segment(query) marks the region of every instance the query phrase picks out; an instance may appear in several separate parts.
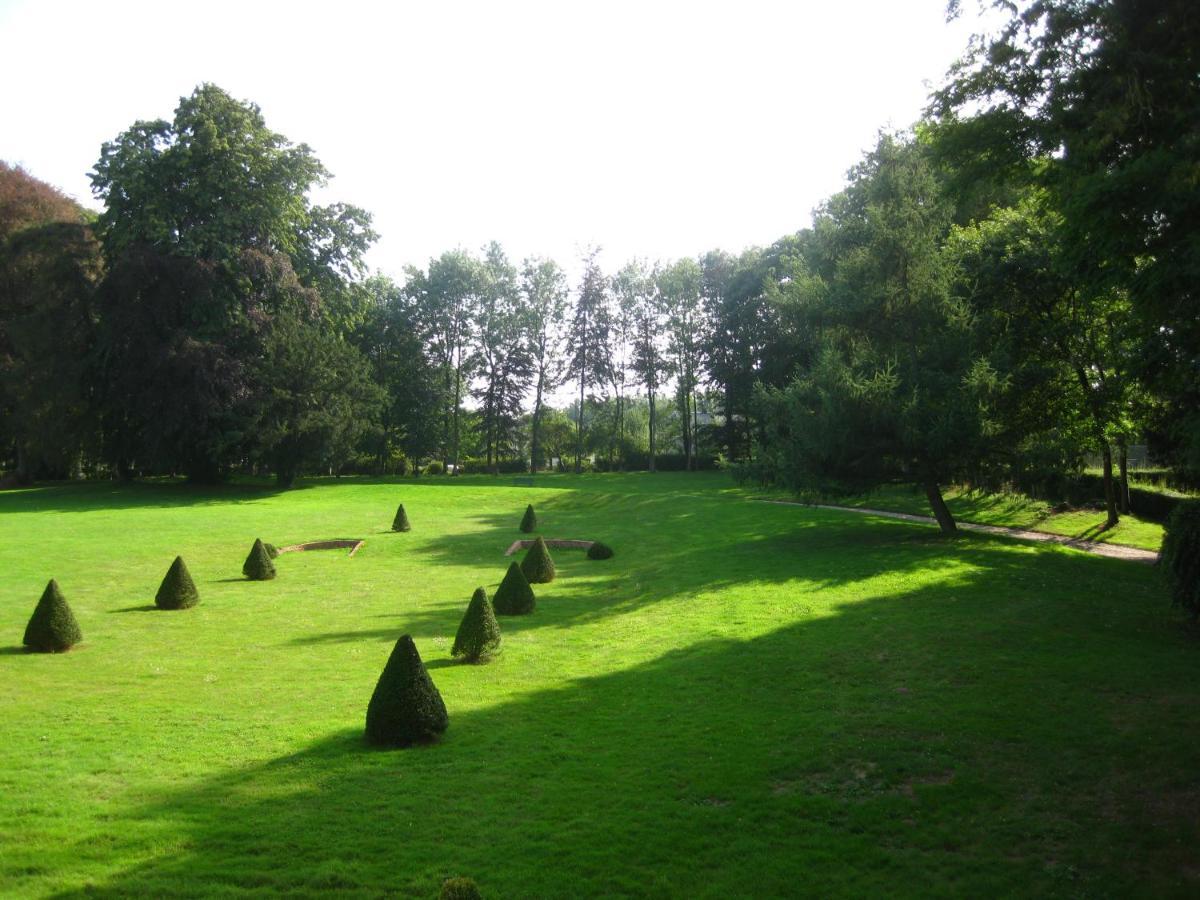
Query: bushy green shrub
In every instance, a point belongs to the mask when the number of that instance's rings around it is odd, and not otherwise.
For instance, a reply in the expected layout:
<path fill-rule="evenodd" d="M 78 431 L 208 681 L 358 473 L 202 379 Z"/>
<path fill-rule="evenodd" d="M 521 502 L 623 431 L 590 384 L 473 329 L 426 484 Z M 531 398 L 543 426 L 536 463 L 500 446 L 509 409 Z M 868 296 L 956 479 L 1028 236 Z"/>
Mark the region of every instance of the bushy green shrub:
<path fill-rule="evenodd" d="M 392 525 L 392 530 L 396 532 L 406 532 L 412 530 L 403 504 L 401 503 L 398 507 Z"/>
<path fill-rule="evenodd" d="M 533 507 L 528 504 L 520 525 L 520 531 L 524 533 L 532 533 L 537 527 L 537 519 Z"/>
<path fill-rule="evenodd" d="M 198 591 L 181 556 L 177 556 L 165 576 L 155 596 L 155 603 L 158 608 L 166 610 L 186 609 L 196 605 L 200 600 Z"/>
<path fill-rule="evenodd" d="M 587 558 L 594 560 L 603 560 L 611 558 L 614 554 L 612 548 L 602 542 L 596 541 L 589 548 L 587 552 Z"/>
<path fill-rule="evenodd" d="M 251 580 L 266 580 L 273 579 L 276 575 L 276 570 L 262 540 L 256 539 L 244 563 L 242 570 L 244 576 Z"/>
<path fill-rule="evenodd" d="M 24 635 L 23 644 L 33 650 L 40 652 L 62 652 L 68 650 L 82 640 L 81 630 L 56 581 L 52 578 L 48 583 L 27 625 Z"/>
<path fill-rule="evenodd" d="M 448 728 L 448 715 L 443 701 L 422 661 L 410 635 L 403 635 L 397 642 L 378 681 L 368 706 L 366 720 L 366 740 L 375 745 L 402 747 L 434 740 Z"/>
<path fill-rule="evenodd" d="M 432 461 L 424 469 L 425 474 L 430 475 L 440 475 L 444 474 L 445 470 L 443 463 L 439 461 Z"/>
<path fill-rule="evenodd" d="M 477 662 L 497 649 L 501 642 L 500 628 L 496 618 L 492 603 L 483 587 L 478 587 L 474 592 L 457 632 L 451 653 L 455 657 L 461 657 L 470 662 Z"/>
<path fill-rule="evenodd" d="M 493 604 L 495 612 L 502 615 L 518 615 L 532 613 L 535 606 L 535 595 L 526 578 L 520 564 L 514 560 L 510 565 L 493 598 Z"/>
<path fill-rule="evenodd" d="M 1161 561 L 1172 596 L 1173 602 L 1187 610 L 1193 619 L 1200 618 L 1200 500 L 1191 500 L 1178 503 L 1168 520 L 1164 534 Z"/>
<path fill-rule="evenodd" d="M 268 543 L 264 543 L 264 546 L 267 552 L 269 558 L 273 560 L 280 555 L 280 551 L 274 544 Z"/>
<path fill-rule="evenodd" d="M 538 536 L 533 545 L 527 552 L 521 564 L 522 570 L 529 584 L 538 583 L 548 583 L 554 580 L 556 573 L 555 566 L 547 547 L 542 537 Z"/>
<path fill-rule="evenodd" d="M 442 885 L 439 895 L 439 900 L 483 900 L 483 896 L 474 880 L 466 877 L 454 877 L 446 880 Z"/>

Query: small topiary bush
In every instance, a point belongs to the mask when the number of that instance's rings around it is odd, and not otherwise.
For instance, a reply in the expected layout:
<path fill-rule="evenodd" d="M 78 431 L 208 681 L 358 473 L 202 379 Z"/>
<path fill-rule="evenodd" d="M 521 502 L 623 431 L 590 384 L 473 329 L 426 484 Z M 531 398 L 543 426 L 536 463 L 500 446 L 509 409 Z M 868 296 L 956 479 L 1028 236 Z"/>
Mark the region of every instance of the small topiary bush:
<path fill-rule="evenodd" d="M 589 548 L 587 552 L 587 558 L 593 560 L 603 560 L 611 558 L 614 554 L 612 548 L 602 542 L 596 541 Z"/>
<path fill-rule="evenodd" d="M 244 563 L 242 570 L 244 576 L 251 580 L 269 580 L 276 577 L 276 571 L 264 544 L 261 539 L 256 539 Z"/>
<path fill-rule="evenodd" d="M 519 563 L 514 560 L 510 565 L 493 598 L 493 606 L 496 613 L 502 615 L 519 615 L 532 613 L 535 606 L 535 595 Z"/>
<path fill-rule="evenodd" d="M 270 543 L 264 543 L 264 546 L 267 552 L 269 558 L 273 560 L 280 555 L 279 549 L 274 545 Z"/>
<path fill-rule="evenodd" d="M 430 475 L 443 475 L 445 472 L 445 468 L 442 462 L 438 461 L 432 461 L 424 469 L 425 474 Z"/>
<path fill-rule="evenodd" d="M 62 652 L 70 649 L 82 640 L 81 630 L 56 581 L 52 578 L 48 583 L 27 625 L 24 635 L 23 644 L 32 650 L 40 652 Z"/>
<path fill-rule="evenodd" d="M 483 896 L 474 880 L 466 877 L 454 877 L 446 880 L 442 885 L 439 895 L 439 900 L 483 900 Z"/>
<path fill-rule="evenodd" d="M 529 584 L 538 583 L 548 583 L 554 580 L 556 573 L 555 566 L 548 549 L 543 538 L 539 535 L 527 552 L 521 564 L 522 570 Z"/>
<path fill-rule="evenodd" d="M 533 508 L 530 503 L 527 507 L 520 525 L 520 531 L 524 533 L 532 533 L 537 527 L 537 519 Z"/>
<path fill-rule="evenodd" d="M 403 504 L 399 504 L 392 525 L 392 530 L 396 532 L 406 532 L 412 530 Z"/>
<path fill-rule="evenodd" d="M 469 662 L 477 662 L 494 652 L 501 643 L 500 627 L 496 619 L 492 603 L 483 587 L 478 587 L 474 592 L 457 632 L 451 653 L 455 657 L 460 657 Z"/>
<path fill-rule="evenodd" d="M 195 606 L 200 599 L 197 589 L 181 556 L 177 556 L 165 576 L 155 596 L 155 603 L 158 608 L 166 610 L 186 609 Z"/>
<path fill-rule="evenodd" d="M 403 635 L 397 642 L 377 683 L 367 709 L 365 734 L 368 742 L 381 746 L 404 747 L 435 740 L 448 728 L 448 715 L 443 700 L 428 673 L 410 635 Z"/>
<path fill-rule="evenodd" d="M 1167 522 L 1162 548 L 1161 561 L 1172 596 L 1173 603 L 1184 608 L 1195 619 L 1200 618 L 1200 501 L 1191 500 L 1178 503 Z"/>

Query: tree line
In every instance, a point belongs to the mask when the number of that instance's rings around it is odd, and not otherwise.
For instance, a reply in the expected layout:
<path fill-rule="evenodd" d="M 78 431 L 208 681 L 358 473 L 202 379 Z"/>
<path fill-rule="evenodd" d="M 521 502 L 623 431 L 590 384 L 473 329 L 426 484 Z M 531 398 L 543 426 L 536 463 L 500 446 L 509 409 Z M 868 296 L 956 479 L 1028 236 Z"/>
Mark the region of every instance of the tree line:
<path fill-rule="evenodd" d="M 859 491 L 891 479 L 921 484 L 945 529 L 954 528 L 940 491 L 948 482 L 1036 484 L 1079 470 L 1086 454 L 1101 456 L 1109 522 L 1129 508 L 1125 449 L 1142 439 L 1181 473 L 1200 472 L 1200 323 L 1194 297 L 1200 246 L 1198 27 L 1185 2 L 1030 0 L 995 4 L 1009 16 L 997 32 L 973 41 L 913 129 L 884 135 L 849 173 L 846 188 L 820 206 L 811 226 L 765 247 L 662 262 L 635 260 L 605 272 L 598 250 L 587 252 L 575 285 L 553 259 L 510 260 L 501 246 L 449 251 L 395 280 L 367 272 L 362 256 L 375 238 L 367 212 L 348 205 L 313 206 L 308 193 L 329 177 L 310 149 L 269 130 L 258 109 L 206 84 L 182 101 L 172 121 L 139 122 L 103 148 L 91 181 L 104 210 L 95 218 L 16 168 L 0 167 L 0 453 L 19 477 L 178 472 L 203 481 L 246 469 L 273 473 L 284 486 L 302 472 L 437 467 L 497 471 L 569 459 L 575 471 L 593 465 L 655 468 L 665 452 L 683 469 L 723 459 L 744 473 L 799 489 Z M 569 408 L 553 409 L 549 399 L 571 390 Z"/>

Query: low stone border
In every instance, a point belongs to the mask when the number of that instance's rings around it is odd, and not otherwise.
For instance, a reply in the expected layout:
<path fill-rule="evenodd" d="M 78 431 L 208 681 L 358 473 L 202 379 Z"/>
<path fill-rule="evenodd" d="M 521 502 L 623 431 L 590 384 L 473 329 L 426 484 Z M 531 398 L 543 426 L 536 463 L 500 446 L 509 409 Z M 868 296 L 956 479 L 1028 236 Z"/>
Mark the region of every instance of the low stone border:
<path fill-rule="evenodd" d="M 332 540 L 308 542 L 277 548 L 279 554 L 314 550 L 339 549 L 350 548 L 349 557 L 353 557 L 366 541 L 359 539 L 339 539 Z"/>
<path fill-rule="evenodd" d="M 551 548 L 588 550 L 596 542 L 585 540 L 553 539 L 544 539 L 546 545 Z M 504 553 L 507 557 L 520 550 L 528 549 L 534 544 L 535 540 L 515 540 Z"/>

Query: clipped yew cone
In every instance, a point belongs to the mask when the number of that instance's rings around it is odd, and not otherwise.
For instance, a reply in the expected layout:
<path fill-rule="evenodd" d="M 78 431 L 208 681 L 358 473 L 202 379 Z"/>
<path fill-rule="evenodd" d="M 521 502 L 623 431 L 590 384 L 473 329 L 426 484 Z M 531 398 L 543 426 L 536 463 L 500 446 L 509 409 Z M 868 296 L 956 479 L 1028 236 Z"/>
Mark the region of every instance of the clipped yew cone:
<path fill-rule="evenodd" d="M 48 583 L 27 625 L 24 635 L 23 644 L 32 650 L 40 652 L 63 652 L 70 649 L 82 640 L 81 630 L 56 581 L 52 578 Z"/>
<path fill-rule="evenodd" d="M 155 596 L 155 603 L 158 608 L 166 610 L 186 609 L 195 606 L 200 600 L 198 591 L 182 557 L 177 556 L 165 576 Z"/>
<path fill-rule="evenodd" d="M 519 615 L 532 613 L 535 606 L 535 595 L 519 563 L 514 560 L 510 565 L 493 598 L 493 606 L 496 613 L 502 615 Z"/>
<path fill-rule="evenodd" d="M 483 587 L 478 587 L 474 592 L 457 632 L 451 653 L 455 657 L 460 657 L 469 662 L 478 662 L 496 650 L 501 644 L 501 634 L 492 603 Z"/>
<path fill-rule="evenodd" d="M 520 525 L 520 531 L 524 533 L 532 533 L 537 527 L 537 519 L 533 507 L 528 504 Z"/>
<path fill-rule="evenodd" d="M 522 570 L 529 584 L 553 582 L 556 574 L 555 566 L 544 540 L 540 535 L 527 552 L 521 564 Z"/>
<path fill-rule="evenodd" d="M 397 642 L 378 681 L 367 710 L 365 735 L 368 742 L 380 746 L 403 747 L 434 741 L 448 728 L 448 715 L 443 701 L 422 661 L 410 635 L 403 635 Z"/>
<path fill-rule="evenodd" d="M 406 532 L 412 530 L 403 504 L 400 504 L 395 515 L 392 526 L 392 530 L 398 532 Z"/>
<path fill-rule="evenodd" d="M 276 569 L 262 540 L 257 538 L 244 563 L 242 570 L 244 576 L 251 580 L 269 580 L 276 577 Z"/>

